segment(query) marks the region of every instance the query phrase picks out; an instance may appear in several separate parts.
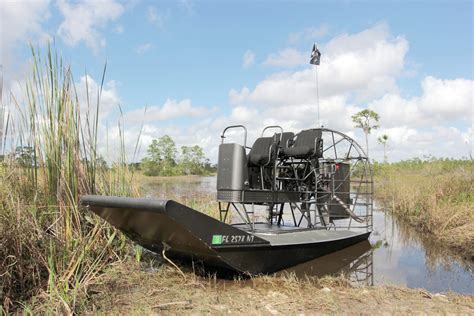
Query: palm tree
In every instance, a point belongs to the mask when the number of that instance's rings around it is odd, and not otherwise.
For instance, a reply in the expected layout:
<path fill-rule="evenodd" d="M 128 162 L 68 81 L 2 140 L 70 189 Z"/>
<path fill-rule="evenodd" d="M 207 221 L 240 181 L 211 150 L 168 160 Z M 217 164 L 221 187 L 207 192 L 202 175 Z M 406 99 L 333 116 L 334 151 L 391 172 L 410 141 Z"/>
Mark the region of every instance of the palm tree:
<path fill-rule="evenodd" d="M 379 143 L 383 144 L 384 152 L 384 163 L 388 163 L 387 162 L 386 147 L 388 139 L 388 135 L 384 134 L 378 138 Z"/>
<path fill-rule="evenodd" d="M 367 155 L 367 157 L 369 157 L 369 153 L 368 136 L 370 133 L 372 129 L 376 129 L 380 126 L 374 123 L 378 123 L 379 119 L 379 115 L 375 112 L 371 110 L 367 109 L 365 109 L 361 111 L 352 116 L 352 121 L 356 124 L 355 127 L 357 128 L 361 128 L 363 131 L 365 135 Z"/>

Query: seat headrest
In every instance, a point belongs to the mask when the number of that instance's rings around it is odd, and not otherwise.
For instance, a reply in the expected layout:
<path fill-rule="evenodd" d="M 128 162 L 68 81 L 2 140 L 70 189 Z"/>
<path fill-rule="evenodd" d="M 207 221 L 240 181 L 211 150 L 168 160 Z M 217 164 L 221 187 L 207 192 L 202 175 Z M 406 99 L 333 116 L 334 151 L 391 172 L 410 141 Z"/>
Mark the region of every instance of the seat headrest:
<path fill-rule="evenodd" d="M 319 129 L 310 129 L 308 130 L 304 130 L 297 134 L 294 142 L 294 146 L 296 147 L 303 146 L 314 147 L 314 145 L 316 141 L 316 139 L 320 139 L 322 136 L 322 131 Z"/>
<path fill-rule="evenodd" d="M 249 153 L 249 161 L 251 165 L 262 165 L 267 164 L 275 157 L 272 157 L 271 148 L 276 145 L 275 137 L 263 137 L 257 138 L 252 147 Z"/>
<path fill-rule="evenodd" d="M 276 136 L 277 142 L 279 139 L 279 143 L 280 147 L 284 148 L 288 148 L 290 144 L 290 142 L 293 138 L 294 137 L 294 133 L 292 132 L 284 132 L 282 133 L 277 133 Z"/>

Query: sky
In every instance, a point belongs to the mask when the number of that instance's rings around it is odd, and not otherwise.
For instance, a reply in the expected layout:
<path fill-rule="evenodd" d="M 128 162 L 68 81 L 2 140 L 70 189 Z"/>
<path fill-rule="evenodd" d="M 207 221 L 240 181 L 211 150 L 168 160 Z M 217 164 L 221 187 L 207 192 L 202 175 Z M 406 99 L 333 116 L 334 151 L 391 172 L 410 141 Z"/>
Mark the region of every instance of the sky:
<path fill-rule="evenodd" d="M 454 158 L 468 157 L 474 146 L 473 31 L 474 1 L 185 1 L 53 0 L 1 0 L 0 5 L 0 46 L 5 105 L 7 92 L 22 96 L 22 84 L 29 73 L 31 60 L 30 43 L 42 50 L 50 40 L 72 68 L 80 100 L 85 100 L 87 79 L 90 92 L 95 94 L 106 62 L 107 68 L 101 103 L 100 130 L 100 151 L 109 162 L 115 160 L 119 146 L 118 120 L 121 107 L 125 129 L 125 145 L 131 158 L 142 125 L 140 160 L 153 139 L 169 134 L 178 146 L 199 144 L 212 162 L 216 162 L 221 131 L 228 125 L 242 124 L 248 127 L 250 144 L 267 125 L 280 125 L 287 131 L 297 132 L 304 129 L 317 127 L 317 89 L 319 93 L 321 122 L 325 127 L 342 131 L 364 144 L 363 135 L 352 123 L 350 116 L 367 107 L 380 115 L 380 127 L 370 134 L 370 152 L 373 159 L 383 161 L 383 147 L 376 139 L 385 133 L 389 138 L 387 146 L 389 161 L 431 156 Z M 317 68 L 309 63 L 313 43 L 317 44 L 322 54 L 321 63 Z M 316 90 L 316 71 L 319 85 Z"/>

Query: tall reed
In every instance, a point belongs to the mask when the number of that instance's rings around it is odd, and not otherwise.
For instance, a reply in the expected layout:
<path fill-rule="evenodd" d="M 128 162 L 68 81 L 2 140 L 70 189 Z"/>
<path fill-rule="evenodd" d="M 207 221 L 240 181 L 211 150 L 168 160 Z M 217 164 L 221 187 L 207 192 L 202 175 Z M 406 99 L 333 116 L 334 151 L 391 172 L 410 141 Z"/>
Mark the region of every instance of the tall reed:
<path fill-rule="evenodd" d="M 19 308 L 26 301 L 33 310 L 56 313 L 71 313 L 81 311 L 81 302 L 87 295 L 87 287 L 109 262 L 117 260 L 117 252 L 126 251 L 127 245 L 125 239 L 102 221 L 80 208 L 78 202 L 81 195 L 90 193 L 133 196 L 136 192 L 131 181 L 132 175 L 127 166 L 124 146 L 113 168 L 109 169 L 98 163 L 98 146 L 100 103 L 106 68 L 104 67 L 100 87 L 96 96 L 90 96 L 87 86 L 87 104 L 80 104 L 70 67 L 64 63 L 54 47 L 48 46 L 44 57 L 36 48 L 31 47 L 32 61 L 31 72 L 23 87 L 24 96 L 15 98 L 16 108 L 11 120 L 10 136 L 12 149 L 31 148 L 26 164 L 13 154 L 0 166 L 0 299 L 3 311 Z"/>

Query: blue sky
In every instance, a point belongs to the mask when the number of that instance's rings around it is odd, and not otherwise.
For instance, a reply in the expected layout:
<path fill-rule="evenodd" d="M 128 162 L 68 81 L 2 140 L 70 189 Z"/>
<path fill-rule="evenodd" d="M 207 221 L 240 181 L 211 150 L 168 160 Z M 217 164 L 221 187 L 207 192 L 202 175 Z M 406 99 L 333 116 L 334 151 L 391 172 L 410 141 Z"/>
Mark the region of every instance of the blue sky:
<path fill-rule="evenodd" d="M 395 160 L 425 155 L 456 157 L 467 156 L 473 141 L 473 1 L 296 1 L 292 2 L 280 1 L 140 1 L 122 2 L 113 0 L 83 1 L 7 1 L 2 3 L 2 64 L 7 87 L 12 87 L 25 76 L 29 57 L 28 42 L 42 46 L 46 38 L 54 39 L 58 49 L 72 65 L 78 86 L 85 72 L 98 82 L 105 60 L 107 64 L 105 107 L 102 118 L 103 125 L 116 119 L 118 103 L 123 107 L 129 127 L 128 140 L 131 147 L 145 104 L 149 109 L 142 141 L 145 147 L 153 139 L 170 133 L 179 145 L 199 144 L 204 147 L 208 156 L 215 160 L 220 130 L 227 124 L 243 123 L 249 126 L 251 137 L 255 136 L 265 123 L 277 123 L 292 131 L 315 126 L 314 91 L 310 90 L 313 69 L 308 63 L 313 41 L 319 44 L 322 54 L 320 81 L 322 118 L 325 125 L 339 129 L 360 139 L 360 133 L 352 128 L 349 117 L 359 109 L 370 107 L 382 115 L 381 127 L 371 138 L 375 158 L 381 160 L 382 150 L 375 140 L 378 134 L 385 133 L 389 135 L 390 158 Z M 441 146 L 438 139 L 447 139 Z"/>

